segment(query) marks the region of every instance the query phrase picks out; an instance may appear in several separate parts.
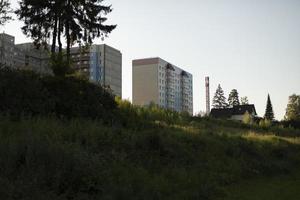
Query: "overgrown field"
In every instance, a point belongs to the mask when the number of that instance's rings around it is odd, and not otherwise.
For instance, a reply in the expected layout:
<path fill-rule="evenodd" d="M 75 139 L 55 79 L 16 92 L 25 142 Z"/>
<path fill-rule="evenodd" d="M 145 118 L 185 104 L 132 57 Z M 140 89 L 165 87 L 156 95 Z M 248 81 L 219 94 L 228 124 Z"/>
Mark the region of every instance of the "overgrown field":
<path fill-rule="evenodd" d="M 168 124 L 164 122 L 158 121 L 148 124 L 146 128 L 140 128 L 104 125 L 99 121 L 83 120 L 59 120 L 54 117 L 42 117 L 12 120 L 7 117 L 0 117 L 0 199 L 37 199 L 41 200 L 86 199 L 152 199 L 222 199 L 229 195 L 228 187 L 247 180 L 254 180 L 258 178 L 270 178 L 280 176 L 288 176 L 300 166 L 300 140 L 296 137 L 274 136 L 270 131 L 264 132 L 238 127 L 234 124 L 230 127 L 229 122 L 220 123 L 207 119 L 195 119 L 189 122 Z"/>

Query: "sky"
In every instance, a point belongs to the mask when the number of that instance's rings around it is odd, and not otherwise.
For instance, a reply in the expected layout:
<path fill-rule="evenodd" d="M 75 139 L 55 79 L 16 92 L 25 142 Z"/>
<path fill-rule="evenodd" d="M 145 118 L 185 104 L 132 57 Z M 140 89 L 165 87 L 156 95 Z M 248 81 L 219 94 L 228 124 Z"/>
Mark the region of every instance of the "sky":
<path fill-rule="evenodd" d="M 182 1 L 166 0 L 105 0 L 104 4 L 112 4 L 113 12 L 108 15 L 108 24 L 118 24 L 117 28 L 103 41 L 98 39 L 94 42 L 98 44 L 105 43 L 120 50 L 123 56 L 123 98 L 131 100 L 132 96 L 132 60 L 141 58 L 160 57 L 181 68 L 193 74 L 194 84 L 194 112 L 205 111 L 205 77 L 209 75 L 211 82 L 211 99 L 215 93 L 218 83 L 222 87 L 227 98 L 232 89 L 237 89 L 240 97 L 247 96 L 250 104 L 255 104 L 259 117 L 264 115 L 268 94 L 270 94 L 276 119 L 283 119 L 289 96 L 295 93 L 300 95 L 300 0 L 186 0 Z M 16 36 L 16 43 L 31 42 L 30 38 L 26 38 L 21 31 L 22 22 L 15 20 L 0 28 L 0 31 Z M 17 8 L 17 0 L 11 0 L 12 6 Z"/>

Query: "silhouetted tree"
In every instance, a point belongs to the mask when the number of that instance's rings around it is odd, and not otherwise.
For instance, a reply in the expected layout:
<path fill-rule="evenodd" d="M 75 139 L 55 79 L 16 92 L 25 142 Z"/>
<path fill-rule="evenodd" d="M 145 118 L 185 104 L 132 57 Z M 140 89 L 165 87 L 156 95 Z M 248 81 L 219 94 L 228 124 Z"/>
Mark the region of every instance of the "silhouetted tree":
<path fill-rule="evenodd" d="M 299 95 L 294 94 L 289 97 L 289 101 L 287 106 L 285 118 L 287 120 L 293 120 L 300 121 L 300 95 Z"/>
<path fill-rule="evenodd" d="M 104 16 L 110 13 L 112 10 L 111 6 L 106 6 L 102 5 L 103 0 L 92 0 L 88 1 L 82 0 L 67 0 L 66 3 L 65 11 L 63 16 L 64 20 L 66 40 L 67 44 L 67 57 L 70 58 L 70 47 L 76 42 L 80 44 L 83 43 L 88 45 L 92 44 L 94 39 L 99 37 L 103 38 L 107 36 L 113 30 L 116 28 L 116 25 L 103 25 L 108 20 Z"/>
<path fill-rule="evenodd" d="M 33 39 L 35 45 L 38 48 L 42 46 L 47 47 L 47 41 L 53 36 L 53 45 L 51 49 L 52 53 L 56 52 L 55 51 L 55 43 L 57 34 L 56 20 L 55 22 L 56 17 L 56 13 L 58 10 L 56 7 L 56 1 L 52 0 L 45 0 L 41 1 L 31 0 L 21 0 L 19 3 L 19 9 L 15 12 L 20 20 L 24 21 L 24 25 L 22 28 L 23 33 L 27 36 Z"/>
<path fill-rule="evenodd" d="M 0 0 L 0 26 L 5 24 L 8 21 L 12 19 L 10 15 L 9 17 L 9 13 L 11 13 L 10 4 L 8 0 Z"/>
<path fill-rule="evenodd" d="M 248 105 L 249 103 L 248 98 L 246 95 L 245 97 L 241 97 L 241 105 Z"/>
<path fill-rule="evenodd" d="M 231 107 L 240 105 L 238 92 L 236 91 L 238 90 L 234 89 L 230 92 L 228 100 L 229 107 L 230 105 Z"/>
<path fill-rule="evenodd" d="M 220 85 L 221 84 L 219 84 L 214 97 L 213 100 L 213 108 L 220 109 L 228 108 L 228 103 L 227 105 L 226 99 L 224 95 L 224 92 Z"/>
<path fill-rule="evenodd" d="M 270 99 L 270 95 L 268 93 L 267 106 L 266 104 L 266 109 L 265 113 L 264 118 L 271 121 L 274 120 L 274 114 L 272 104 Z"/>
<path fill-rule="evenodd" d="M 103 0 L 45 0 L 41 1 L 33 0 L 22 0 L 19 2 L 20 7 L 16 12 L 20 20 L 23 20 L 25 24 L 22 28 L 23 32 L 28 36 L 32 38 L 37 46 L 46 45 L 46 43 L 51 37 L 52 41 L 51 51 L 53 55 L 56 50 L 56 41 L 58 41 L 59 48 L 59 52 L 62 53 L 62 46 L 61 37 L 65 37 L 67 47 L 66 52 L 67 62 L 70 63 L 70 49 L 73 44 L 76 43 L 92 44 L 93 40 L 98 37 L 106 37 L 117 25 L 106 25 L 102 24 L 108 19 L 105 16 L 112 11 L 111 6 L 106 6 L 102 5 Z"/>

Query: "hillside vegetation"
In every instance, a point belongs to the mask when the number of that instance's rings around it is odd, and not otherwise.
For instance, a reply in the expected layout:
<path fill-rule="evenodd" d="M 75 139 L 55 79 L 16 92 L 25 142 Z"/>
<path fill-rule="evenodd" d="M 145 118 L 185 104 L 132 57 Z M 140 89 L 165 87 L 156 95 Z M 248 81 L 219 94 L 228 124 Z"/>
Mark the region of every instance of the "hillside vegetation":
<path fill-rule="evenodd" d="M 231 198 L 233 194 L 238 194 L 237 185 L 247 187 L 247 181 L 257 183 L 258 187 L 263 187 L 262 180 L 272 180 L 278 177 L 292 177 L 300 167 L 300 147 L 299 130 L 279 127 L 262 128 L 235 122 L 195 117 L 161 109 L 153 105 L 148 108 L 144 108 L 133 106 L 128 102 L 119 100 L 115 102 L 106 91 L 84 81 L 80 81 L 75 79 L 59 80 L 63 83 L 70 83 L 63 86 L 72 88 L 67 92 L 63 94 L 55 78 L 43 77 L 28 75 L 23 88 L 32 84 L 32 79 L 50 98 L 45 99 L 43 103 L 51 103 L 51 109 L 32 104 L 36 99 L 29 101 L 30 95 L 36 91 L 33 87 L 31 92 L 26 93 L 15 85 L 9 87 L 10 79 L 1 79 L 0 90 L 1 95 L 9 94 L 12 99 L 0 97 L 6 106 L 0 107 L 0 191 L 0 199 L 11 200 L 15 199 L 22 200 L 36 199 L 43 200 L 81 200 L 102 199 L 107 200 L 118 199 L 168 199 L 172 200 L 193 199 L 220 199 Z M 72 99 L 72 106 L 68 107 L 68 97 L 64 94 L 83 95 Z M 102 110 L 98 116 L 94 111 L 92 102 L 97 105 L 97 109 Z M 18 98 L 14 98 L 13 93 L 14 89 L 19 91 Z M 18 78 L 7 72 L 18 80 L 25 77 L 18 72 Z M 91 97 L 90 101 L 84 102 L 85 97 Z M 86 88 L 95 88 L 92 90 L 84 90 Z M 11 103 L 19 106 L 14 108 Z M 4 72 L 1 77 L 7 77 Z M 296 192 L 290 196 L 298 195 Z M 52 87 L 54 82 L 57 87 Z M 95 92 L 94 96 L 88 95 Z M 89 111 L 94 114 L 89 116 Z M 247 194 L 244 189 L 243 194 Z"/>

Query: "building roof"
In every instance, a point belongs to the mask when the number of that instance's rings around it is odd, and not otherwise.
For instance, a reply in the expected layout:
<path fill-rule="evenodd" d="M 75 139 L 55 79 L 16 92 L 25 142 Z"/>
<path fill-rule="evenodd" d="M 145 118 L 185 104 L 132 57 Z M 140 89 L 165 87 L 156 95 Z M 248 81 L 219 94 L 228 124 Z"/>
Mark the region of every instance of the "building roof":
<path fill-rule="evenodd" d="M 247 111 L 250 114 L 254 113 L 252 114 L 257 115 L 257 113 L 254 105 L 252 104 L 248 104 L 250 105 L 243 105 L 235 106 L 231 109 L 233 109 L 233 115 L 244 115 Z"/>
<path fill-rule="evenodd" d="M 229 118 L 235 115 L 244 115 L 247 111 L 250 115 L 251 114 L 257 115 L 255 107 L 253 104 L 248 104 L 250 105 L 243 105 L 235 106 L 231 108 L 219 109 L 212 109 L 210 114 L 212 117 L 219 118 Z"/>
<path fill-rule="evenodd" d="M 215 118 L 230 118 L 233 114 L 233 109 L 231 108 L 225 108 L 223 109 L 212 109 L 210 115 L 211 116 Z"/>

